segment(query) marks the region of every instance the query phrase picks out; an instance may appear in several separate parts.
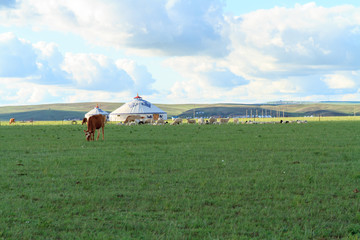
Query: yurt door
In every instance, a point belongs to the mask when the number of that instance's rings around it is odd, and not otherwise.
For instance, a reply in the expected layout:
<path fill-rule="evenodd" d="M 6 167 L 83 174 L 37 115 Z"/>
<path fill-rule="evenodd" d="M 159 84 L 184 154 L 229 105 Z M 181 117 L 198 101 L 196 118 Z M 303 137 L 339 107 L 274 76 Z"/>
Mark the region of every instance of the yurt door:
<path fill-rule="evenodd" d="M 153 118 L 155 121 L 159 119 L 159 114 L 153 114 Z"/>

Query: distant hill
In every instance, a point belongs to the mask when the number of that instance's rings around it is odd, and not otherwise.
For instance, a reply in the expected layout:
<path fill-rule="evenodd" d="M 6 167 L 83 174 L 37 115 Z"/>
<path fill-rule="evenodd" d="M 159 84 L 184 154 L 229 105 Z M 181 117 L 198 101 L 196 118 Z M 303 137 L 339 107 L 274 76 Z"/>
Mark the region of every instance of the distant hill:
<path fill-rule="evenodd" d="M 290 104 L 285 104 L 282 101 L 281 104 L 225 104 L 227 103 L 219 104 L 154 104 L 168 113 L 168 117 L 176 116 L 185 117 L 208 117 L 212 116 L 229 117 L 236 117 L 249 115 L 294 116 L 331 116 L 351 116 L 355 114 L 360 116 L 360 102 L 330 102 L 312 103 Z M 6 121 L 12 118 L 19 120 L 53 120 L 76 119 L 82 119 L 86 113 L 92 109 L 98 104 L 100 108 L 110 113 L 122 105 L 124 103 L 112 103 L 106 102 L 96 103 L 88 102 L 86 103 L 52 104 L 13 106 L 0 107 L 0 120 Z"/>

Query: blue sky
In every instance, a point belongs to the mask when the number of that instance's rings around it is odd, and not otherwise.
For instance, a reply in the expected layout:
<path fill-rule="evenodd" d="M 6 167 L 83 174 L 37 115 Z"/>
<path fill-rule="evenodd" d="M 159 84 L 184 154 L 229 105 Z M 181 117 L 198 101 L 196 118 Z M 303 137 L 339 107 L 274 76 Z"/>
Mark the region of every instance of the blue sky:
<path fill-rule="evenodd" d="M 243 0 L 227 0 L 226 3 L 225 10 L 234 14 L 237 15 L 245 14 L 254 11 L 261 9 L 270 9 L 276 7 L 282 7 L 291 8 L 295 6 L 295 4 L 306 4 L 310 2 L 315 2 L 319 6 L 328 7 L 332 7 L 341 5 L 348 4 L 355 6 L 360 6 L 360 2 L 357 0 L 320 0 L 316 1 L 302 0 L 288 1 L 290 0 L 262 0 L 246 1 L 246 5 Z"/>
<path fill-rule="evenodd" d="M 2 0 L 0 6 L 0 106 L 13 105 L 74 102 L 98 102 L 102 101 L 119 102 L 129 101 L 138 93 L 148 100 L 157 103 L 216 103 L 220 102 L 243 103 L 258 103 L 277 100 L 300 101 L 360 101 L 360 2 L 353 0 L 290 1 L 280 0 L 275 1 L 203 0 L 192 1 L 184 0 L 135 0 L 129 1 L 106 0 L 78 1 Z"/>

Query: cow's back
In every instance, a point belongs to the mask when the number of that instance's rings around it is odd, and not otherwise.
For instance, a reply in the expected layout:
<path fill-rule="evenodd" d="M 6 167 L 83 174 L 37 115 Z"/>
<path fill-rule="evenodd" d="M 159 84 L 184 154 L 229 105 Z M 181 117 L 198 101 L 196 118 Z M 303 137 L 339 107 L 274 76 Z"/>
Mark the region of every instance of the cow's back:
<path fill-rule="evenodd" d="M 90 131 L 89 127 L 91 127 L 91 130 L 94 131 L 96 130 L 94 129 L 98 129 L 104 126 L 106 120 L 106 116 L 101 114 L 97 115 L 94 115 L 89 118 L 88 123 L 88 128 Z"/>

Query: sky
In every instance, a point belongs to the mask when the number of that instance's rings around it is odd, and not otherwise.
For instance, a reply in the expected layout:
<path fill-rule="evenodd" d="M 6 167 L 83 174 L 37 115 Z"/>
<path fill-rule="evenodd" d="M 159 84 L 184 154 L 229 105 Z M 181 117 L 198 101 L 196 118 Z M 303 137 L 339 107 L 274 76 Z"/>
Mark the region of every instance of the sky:
<path fill-rule="evenodd" d="M 315 1 L 293 0 L 254 0 L 250 1 L 236 0 L 93 0 L 47 0 L 0 0 L 0 106 L 36 104 L 84 102 L 128 102 L 138 94 L 150 102 L 166 104 L 187 103 L 262 103 L 272 101 L 360 101 L 360 0 L 321 0 Z"/>

